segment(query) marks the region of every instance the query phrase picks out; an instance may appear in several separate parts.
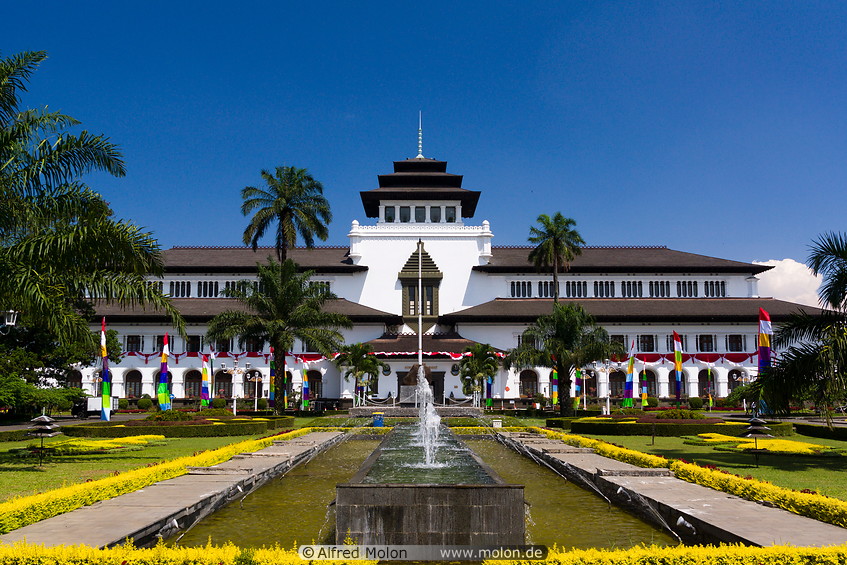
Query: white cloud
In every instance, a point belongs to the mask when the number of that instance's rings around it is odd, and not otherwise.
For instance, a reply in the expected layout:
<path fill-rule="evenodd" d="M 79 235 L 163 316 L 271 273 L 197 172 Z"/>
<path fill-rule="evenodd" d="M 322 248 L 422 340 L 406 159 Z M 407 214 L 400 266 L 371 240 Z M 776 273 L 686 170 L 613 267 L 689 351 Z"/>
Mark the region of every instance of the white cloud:
<path fill-rule="evenodd" d="M 818 306 L 818 296 L 817 291 L 822 281 L 822 277 L 813 275 L 812 271 L 804 264 L 789 258 L 780 260 L 752 261 L 758 265 L 769 265 L 775 267 L 758 275 L 759 281 L 758 285 L 759 295 L 764 297 L 768 296 L 782 300 L 813 306 Z"/>

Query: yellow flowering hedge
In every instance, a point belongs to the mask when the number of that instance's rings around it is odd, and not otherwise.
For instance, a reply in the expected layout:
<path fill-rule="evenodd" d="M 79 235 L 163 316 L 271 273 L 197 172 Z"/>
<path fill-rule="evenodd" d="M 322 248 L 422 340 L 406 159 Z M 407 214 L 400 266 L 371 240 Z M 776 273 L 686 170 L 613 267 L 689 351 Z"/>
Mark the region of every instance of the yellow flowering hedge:
<path fill-rule="evenodd" d="M 51 454 L 63 456 L 105 452 L 115 450 L 140 449 L 147 445 L 165 442 L 165 435 L 144 435 L 130 436 L 122 438 L 95 439 L 83 438 L 69 438 L 49 443 L 45 447 Z M 37 448 L 36 444 L 30 444 L 27 449 Z"/>
<path fill-rule="evenodd" d="M 533 430 L 543 434 L 551 439 L 556 439 L 577 447 L 585 447 L 594 449 L 596 453 L 613 459 L 643 467 L 652 468 L 668 468 L 672 462 L 666 458 L 612 445 L 605 441 L 539 428 L 532 428 Z"/>
<path fill-rule="evenodd" d="M 147 549 L 138 549 L 122 546 L 102 550 L 84 546 L 68 546 L 46 547 L 17 543 L 13 545 L 0 546 L 0 562 L 21 565 L 57 565 L 71 563 L 78 565 L 251 565 L 299 565 L 310 563 L 300 559 L 296 551 L 277 547 L 256 549 L 240 548 L 233 545 L 194 547 L 166 547 L 162 545 Z M 833 565 L 847 562 L 847 546 L 843 545 L 822 548 L 777 546 L 765 547 L 749 547 L 734 545 L 716 546 L 639 546 L 629 549 L 606 549 L 566 550 L 552 548 L 545 563 L 559 565 Z M 352 565 L 373 565 L 373 561 L 339 561 L 318 562 L 334 565 L 345 563 Z M 500 560 L 486 563 L 525 565 L 543 562 Z"/>
<path fill-rule="evenodd" d="M 100 501 L 138 490 L 149 485 L 185 474 L 188 467 L 209 466 L 229 460 L 236 454 L 257 451 L 271 445 L 275 439 L 290 439 L 309 433 L 312 428 L 304 428 L 284 434 L 234 443 L 214 450 L 206 451 L 193 456 L 183 457 L 153 465 L 132 470 L 96 480 L 72 485 L 29 496 L 14 498 L 0 504 L 0 533 L 5 533 L 48 518 Z"/>
<path fill-rule="evenodd" d="M 736 451 L 742 451 L 756 448 L 779 454 L 794 455 L 809 455 L 818 456 L 822 455 L 837 456 L 843 455 L 842 451 L 828 446 L 793 440 L 778 438 L 762 438 L 757 441 L 752 438 L 738 437 L 715 433 L 703 433 L 693 437 L 684 438 L 684 443 L 692 445 L 713 445 L 717 449 Z"/>

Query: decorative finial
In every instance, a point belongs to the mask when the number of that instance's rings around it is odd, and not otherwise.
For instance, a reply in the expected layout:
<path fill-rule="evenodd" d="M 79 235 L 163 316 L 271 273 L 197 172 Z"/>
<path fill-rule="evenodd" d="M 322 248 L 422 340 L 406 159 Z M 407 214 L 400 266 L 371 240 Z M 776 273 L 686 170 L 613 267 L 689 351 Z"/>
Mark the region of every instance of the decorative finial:
<path fill-rule="evenodd" d="M 421 159 L 425 158 L 422 152 L 422 113 L 423 112 L 419 111 L 419 118 L 418 141 L 418 153 L 416 158 Z"/>

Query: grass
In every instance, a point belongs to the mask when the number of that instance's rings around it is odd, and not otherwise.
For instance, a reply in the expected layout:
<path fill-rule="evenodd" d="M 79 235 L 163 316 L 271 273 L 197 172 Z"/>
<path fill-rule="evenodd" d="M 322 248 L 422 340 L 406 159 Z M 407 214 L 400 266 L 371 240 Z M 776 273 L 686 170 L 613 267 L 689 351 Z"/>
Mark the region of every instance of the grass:
<path fill-rule="evenodd" d="M 0 502 L 16 496 L 25 496 L 64 486 L 104 477 L 119 472 L 125 471 L 219 447 L 244 440 L 264 437 L 268 433 L 251 436 L 203 438 L 172 438 L 165 440 L 166 444 L 150 446 L 138 451 L 45 458 L 43 465 L 39 467 L 37 458 L 21 458 L 9 453 L 10 449 L 24 447 L 35 442 L 31 440 L 17 442 L 5 442 L 0 445 Z M 45 440 L 45 446 L 51 442 L 66 439 L 63 435 Z"/>
<path fill-rule="evenodd" d="M 797 490 L 809 489 L 836 498 L 847 500 L 847 482 L 844 478 L 845 459 L 840 457 L 823 457 L 762 454 L 759 458 L 759 468 L 755 467 L 754 455 L 716 450 L 709 446 L 687 445 L 679 437 L 655 437 L 655 444 L 650 436 L 605 436 L 584 434 L 584 436 L 602 440 L 646 453 L 708 465 L 713 465 L 725 471 L 745 477 L 749 476 L 780 486 Z M 796 434 L 786 438 L 847 450 L 847 442 L 810 437 Z"/>

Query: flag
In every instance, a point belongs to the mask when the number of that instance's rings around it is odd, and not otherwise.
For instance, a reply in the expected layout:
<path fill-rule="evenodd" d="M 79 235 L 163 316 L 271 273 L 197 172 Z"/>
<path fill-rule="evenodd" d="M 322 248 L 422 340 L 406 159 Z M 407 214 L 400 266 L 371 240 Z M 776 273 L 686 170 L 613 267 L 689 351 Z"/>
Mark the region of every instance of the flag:
<path fill-rule="evenodd" d="M 305 366 L 302 370 L 302 382 L 303 380 L 302 389 L 302 399 L 303 409 L 307 410 L 309 406 L 309 393 L 308 372 Z"/>
<path fill-rule="evenodd" d="M 110 421 L 111 405 L 111 377 L 108 364 L 108 357 L 106 343 L 106 322 L 104 316 L 101 323 L 101 340 L 100 340 L 102 363 L 102 371 L 101 375 L 102 393 L 101 420 L 106 421 Z"/>
<path fill-rule="evenodd" d="M 492 390 L 493 378 L 489 375 L 486 380 L 486 407 L 493 407 Z"/>
<path fill-rule="evenodd" d="M 763 375 L 771 366 L 771 339 L 773 332 L 769 314 L 763 309 L 759 307 L 759 323 L 758 346 L 758 372 L 759 376 Z"/>
<path fill-rule="evenodd" d="M 214 362 L 216 359 L 215 351 L 213 346 L 210 346 L 209 365 L 210 387 L 210 398 L 215 398 L 215 390 L 214 367 Z"/>
<path fill-rule="evenodd" d="M 208 367 L 209 357 L 206 355 L 202 355 L 202 374 L 201 397 L 201 407 L 209 406 L 210 394 L 209 365 Z"/>
<path fill-rule="evenodd" d="M 270 349 L 270 372 L 269 395 L 269 407 L 274 408 L 275 406 L 275 363 L 273 355 L 274 355 L 274 349 L 272 346 Z"/>
<path fill-rule="evenodd" d="M 551 401 L 554 406 L 558 405 L 558 375 L 557 371 L 553 368 L 551 375 Z"/>
<path fill-rule="evenodd" d="M 625 383 L 624 396 L 622 404 L 623 407 L 633 407 L 634 370 L 635 350 L 635 340 L 633 340 L 631 344 L 629 360 L 628 362 L 626 379 Z"/>
<path fill-rule="evenodd" d="M 643 365 L 643 369 L 642 373 L 643 377 L 641 380 L 642 384 L 641 393 L 642 407 L 648 406 L 647 398 L 648 396 L 648 388 L 647 377 L 646 360 Z"/>
<path fill-rule="evenodd" d="M 712 381 L 711 364 L 709 364 L 707 368 L 707 383 L 708 391 L 707 389 L 708 397 L 708 404 L 710 411 L 713 406 L 712 387 Z"/>
<path fill-rule="evenodd" d="M 582 374 L 580 368 L 576 368 L 575 373 L 575 385 L 574 408 L 578 410 L 580 401 L 581 391 L 583 384 Z"/>
<path fill-rule="evenodd" d="M 171 410 L 171 405 L 170 392 L 168 386 L 168 357 L 169 353 L 168 334 L 165 332 L 163 343 L 159 381 L 157 389 L 157 399 L 161 410 Z"/>
<path fill-rule="evenodd" d="M 677 407 L 679 407 L 681 403 L 682 373 L 682 345 L 681 338 L 675 330 L 673 334 L 674 346 L 674 367 L 676 379 L 676 393 Z"/>

